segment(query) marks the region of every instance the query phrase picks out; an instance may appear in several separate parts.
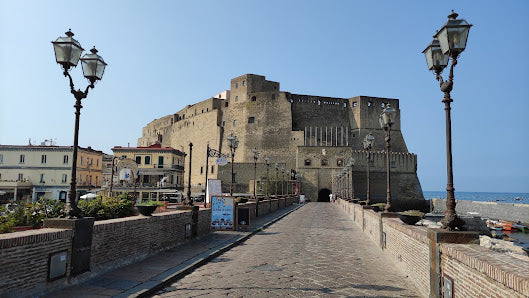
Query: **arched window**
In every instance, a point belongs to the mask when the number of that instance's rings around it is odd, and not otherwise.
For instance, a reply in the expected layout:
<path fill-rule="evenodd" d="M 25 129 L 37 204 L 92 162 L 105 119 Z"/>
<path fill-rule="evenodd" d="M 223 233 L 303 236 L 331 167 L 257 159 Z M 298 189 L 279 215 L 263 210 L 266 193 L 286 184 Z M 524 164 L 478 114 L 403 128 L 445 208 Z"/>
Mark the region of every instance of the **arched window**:
<path fill-rule="evenodd" d="M 252 96 L 251 98 L 252 99 L 250 100 L 255 102 L 256 100 L 256 96 Z"/>
<path fill-rule="evenodd" d="M 339 167 L 343 167 L 343 160 L 341 159 L 337 159 L 337 166 Z"/>

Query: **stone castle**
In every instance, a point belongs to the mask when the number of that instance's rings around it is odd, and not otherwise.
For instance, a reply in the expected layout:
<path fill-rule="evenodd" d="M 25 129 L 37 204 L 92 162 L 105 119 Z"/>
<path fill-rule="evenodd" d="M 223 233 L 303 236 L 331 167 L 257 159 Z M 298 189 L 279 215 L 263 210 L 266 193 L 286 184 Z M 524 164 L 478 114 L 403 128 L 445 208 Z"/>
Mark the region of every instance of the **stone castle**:
<path fill-rule="evenodd" d="M 384 133 L 377 120 L 385 105 L 390 104 L 397 110 L 397 116 L 391 132 L 391 151 L 392 199 L 397 204 L 411 200 L 424 200 L 417 174 L 417 155 L 408 152 L 400 127 L 399 99 L 358 96 L 350 98 L 336 98 L 295 94 L 280 90 L 280 83 L 267 80 L 261 75 L 247 74 L 232 79 L 230 89 L 198 103 L 187 106 L 178 112 L 152 121 L 143 128 L 142 137 L 138 139 L 138 146 L 148 146 L 155 142 L 189 153 L 188 143 L 193 142 L 191 182 L 194 192 L 204 191 L 206 170 L 210 179 L 222 179 L 223 191 L 228 191 L 230 183 L 231 165 L 219 166 L 214 163 L 215 159 L 210 157 L 209 168 L 205 170 L 207 145 L 229 156 L 230 149 L 226 138 L 231 134 L 236 135 L 239 141 L 234 163 L 235 181 L 234 192 L 249 192 L 254 176 L 254 162 L 252 148 L 258 148 L 260 155 L 257 166 L 257 179 L 265 179 L 267 171 L 263 157 L 268 156 L 272 162 L 269 171 L 272 181 L 276 176 L 275 162 L 287 170 L 287 177 L 291 168 L 301 175 L 302 191 L 310 200 L 326 200 L 332 187 L 332 176 L 341 172 L 351 155 L 355 158 L 354 185 L 356 196 L 364 199 L 366 195 L 366 174 L 367 154 L 363 149 L 362 141 L 369 132 L 376 138 L 370 163 L 371 181 L 371 196 L 374 201 L 385 201 L 386 185 L 385 148 Z M 186 178 L 189 163 L 186 159 Z M 282 179 L 281 169 L 278 178 Z"/>

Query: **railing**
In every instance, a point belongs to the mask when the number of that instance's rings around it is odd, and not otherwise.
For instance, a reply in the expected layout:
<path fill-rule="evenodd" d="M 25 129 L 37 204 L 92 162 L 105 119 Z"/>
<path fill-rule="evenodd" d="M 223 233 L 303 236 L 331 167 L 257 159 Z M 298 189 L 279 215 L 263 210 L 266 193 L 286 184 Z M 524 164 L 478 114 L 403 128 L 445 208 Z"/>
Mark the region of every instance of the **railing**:
<path fill-rule="evenodd" d="M 184 168 L 182 165 L 164 164 L 149 164 L 145 165 L 141 165 L 140 169 L 169 169 L 184 170 Z"/>

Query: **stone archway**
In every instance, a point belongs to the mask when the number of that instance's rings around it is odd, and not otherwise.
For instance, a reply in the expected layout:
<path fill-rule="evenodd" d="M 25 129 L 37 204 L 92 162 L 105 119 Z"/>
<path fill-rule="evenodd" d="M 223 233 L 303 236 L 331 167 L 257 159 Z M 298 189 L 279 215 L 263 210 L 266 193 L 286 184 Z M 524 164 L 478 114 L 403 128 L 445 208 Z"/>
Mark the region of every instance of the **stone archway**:
<path fill-rule="evenodd" d="M 329 196 L 331 193 L 331 191 L 329 189 L 325 188 L 318 190 L 318 202 L 330 202 L 330 200 Z"/>

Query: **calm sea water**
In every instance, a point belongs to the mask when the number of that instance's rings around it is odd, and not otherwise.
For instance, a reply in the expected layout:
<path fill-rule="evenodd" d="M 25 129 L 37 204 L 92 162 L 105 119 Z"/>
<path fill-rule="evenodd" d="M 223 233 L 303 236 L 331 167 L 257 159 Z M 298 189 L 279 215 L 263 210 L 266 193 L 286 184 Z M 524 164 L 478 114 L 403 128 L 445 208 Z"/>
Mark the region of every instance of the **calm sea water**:
<path fill-rule="evenodd" d="M 529 193 L 507 193 L 485 192 L 461 192 L 455 191 L 455 198 L 459 200 L 478 201 L 484 201 L 506 203 L 514 203 L 529 204 Z M 425 199 L 440 198 L 446 199 L 446 191 L 423 191 Z"/>

